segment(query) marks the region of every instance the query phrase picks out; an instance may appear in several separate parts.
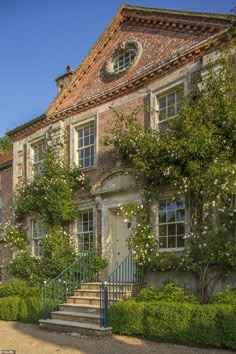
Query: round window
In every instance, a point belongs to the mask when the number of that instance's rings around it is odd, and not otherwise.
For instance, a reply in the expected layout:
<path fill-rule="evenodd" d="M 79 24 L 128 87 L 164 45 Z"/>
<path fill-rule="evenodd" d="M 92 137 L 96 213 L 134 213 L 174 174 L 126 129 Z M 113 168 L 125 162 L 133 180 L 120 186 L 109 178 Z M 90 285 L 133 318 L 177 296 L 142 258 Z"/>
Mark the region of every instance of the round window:
<path fill-rule="evenodd" d="M 119 73 L 126 70 L 128 67 L 128 66 L 132 64 L 134 60 L 136 55 L 136 51 L 133 49 L 129 49 L 116 57 L 113 62 L 113 69 L 114 73 Z"/>

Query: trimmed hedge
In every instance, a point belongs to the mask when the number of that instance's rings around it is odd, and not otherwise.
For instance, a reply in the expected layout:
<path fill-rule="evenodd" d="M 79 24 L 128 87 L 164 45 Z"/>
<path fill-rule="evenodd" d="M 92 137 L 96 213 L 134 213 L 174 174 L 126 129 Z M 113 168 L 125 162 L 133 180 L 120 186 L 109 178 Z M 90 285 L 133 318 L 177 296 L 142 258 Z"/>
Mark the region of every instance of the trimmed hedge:
<path fill-rule="evenodd" d="M 140 336 L 160 341 L 199 346 L 222 347 L 230 349 L 236 349 L 236 307 L 230 305 L 222 304 L 202 305 L 186 303 L 156 302 L 137 302 L 133 300 L 127 300 L 118 302 L 112 305 L 109 312 L 109 321 L 114 333 L 128 335 Z"/>
<path fill-rule="evenodd" d="M 38 297 L 41 295 L 41 291 L 40 287 L 29 287 L 29 286 L 26 281 L 16 278 L 12 278 L 9 282 L 2 284 L 0 284 L 0 298 L 2 298 L 10 296 L 32 297 Z"/>
<path fill-rule="evenodd" d="M 18 296 L 8 296 L 10 297 L 0 298 L 0 320 L 18 321 L 23 322 L 27 322 L 31 323 L 36 322 L 41 318 L 42 310 L 41 299 L 40 297 L 36 297 L 22 298 Z"/>

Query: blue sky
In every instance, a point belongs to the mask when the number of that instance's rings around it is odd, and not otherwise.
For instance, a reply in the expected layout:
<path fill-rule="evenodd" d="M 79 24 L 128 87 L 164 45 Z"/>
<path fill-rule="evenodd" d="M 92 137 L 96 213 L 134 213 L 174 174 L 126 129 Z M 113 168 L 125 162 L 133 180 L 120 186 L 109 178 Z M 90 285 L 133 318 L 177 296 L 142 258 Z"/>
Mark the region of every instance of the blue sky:
<path fill-rule="evenodd" d="M 0 0 L 0 39 L 1 47 L 0 64 L 0 76 L 1 80 L 0 93 L 1 114 L 0 119 L 0 136 L 22 124 L 37 117 L 45 112 L 51 102 L 55 97 L 57 92 L 55 78 L 65 73 L 67 64 L 75 70 L 102 33 L 122 4 L 121 0 L 4 0 Z M 223 13 L 229 13 L 236 4 L 236 0 L 131 0 L 125 2 L 131 5 L 192 11 Z"/>

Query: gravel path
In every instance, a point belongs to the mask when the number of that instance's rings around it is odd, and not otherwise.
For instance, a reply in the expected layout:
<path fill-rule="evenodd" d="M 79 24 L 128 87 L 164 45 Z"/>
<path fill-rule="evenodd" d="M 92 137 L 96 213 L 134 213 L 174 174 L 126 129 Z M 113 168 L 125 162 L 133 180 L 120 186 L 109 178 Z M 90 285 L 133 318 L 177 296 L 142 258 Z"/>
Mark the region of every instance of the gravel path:
<path fill-rule="evenodd" d="M 125 354 L 129 353 L 132 354 L 212 354 L 225 354 L 236 353 L 231 351 L 212 349 L 207 349 L 187 347 L 183 346 L 158 343 L 140 339 L 129 337 L 113 335 L 112 337 L 100 338 L 91 338 L 53 332 L 48 332 L 44 330 L 40 329 L 38 325 L 26 324 L 15 322 L 0 321 L 0 354 L 2 350 L 16 350 L 16 354 L 52 354 L 56 353 L 63 354 Z"/>

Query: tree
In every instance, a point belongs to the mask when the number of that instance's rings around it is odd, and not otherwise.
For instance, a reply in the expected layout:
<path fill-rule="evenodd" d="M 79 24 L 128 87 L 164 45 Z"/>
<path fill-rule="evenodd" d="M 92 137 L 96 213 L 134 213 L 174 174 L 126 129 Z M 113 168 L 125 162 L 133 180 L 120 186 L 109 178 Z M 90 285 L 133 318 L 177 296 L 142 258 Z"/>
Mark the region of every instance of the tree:
<path fill-rule="evenodd" d="M 220 56 L 217 62 L 209 64 L 208 71 L 201 85 L 201 89 L 192 91 L 182 102 L 182 109 L 176 118 L 172 120 L 168 129 L 163 133 L 151 129 L 147 129 L 139 124 L 137 119 L 139 112 L 137 111 L 129 115 L 123 113 L 115 112 L 116 119 L 112 130 L 106 139 L 106 144 L 113 144 L 132 174 L 136 177 L 137 181 L 145 191 L 146 201 L 150 205 L 157 200 L 163 189 L 169 186 L 175 186 L 175 195 L 184 195 L 190 199 L 191 207 L 190 232 L 185 235 L 186 239 L 185 251 L 180 260 L 179 256 L 162 253 L 152 258 L 148 265 L 148 269 L 182 269 L 196 272 L 200 280 L 200 294 L 202 302 L 207 302 L 210 283 L 236 265 L 235 229 L 236 211 L 235 201 L 236 185 L 236 81 L 230 54 Z"/>

